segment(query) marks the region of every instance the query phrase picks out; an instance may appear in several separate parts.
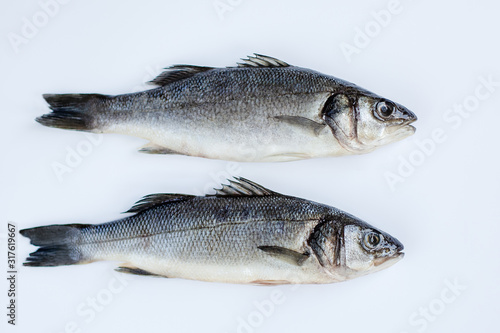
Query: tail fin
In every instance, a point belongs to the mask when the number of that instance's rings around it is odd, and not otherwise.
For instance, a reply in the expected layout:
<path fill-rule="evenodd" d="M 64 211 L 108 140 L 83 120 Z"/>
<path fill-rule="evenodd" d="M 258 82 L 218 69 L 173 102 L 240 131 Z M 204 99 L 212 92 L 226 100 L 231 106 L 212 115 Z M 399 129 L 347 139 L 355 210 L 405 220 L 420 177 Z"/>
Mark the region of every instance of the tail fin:
<path fill-rule="evenodd" d="M 35 252 L 31 253 L 27 260 L 23 265 L 26 266 L 54 266 L 78 264 L 84 260 L 81 253 L 76 246 L 76 242 L 79 238 L 81 234 L 81 229 L 88 227 L 88 224 L 69 224 L 65 225 L 52 225 L 20 230 L 21 235 L 30 238 L 32 244 L 41 247 Z"/>
<path fill-rule="evenodd" d="M 70 129 L 84 131 L 90 131 L 94 129 L 96 125 L 91 112 L 91 105 L 98 101 L 98 100 L 107 98 L 107 96 L 98 94 L 44 94 L 43 97 L 50 106 L 52 113 L 46 114 L 40 117 L 36 118 L 36 121 L 45 126 L 66 129 Z"/>

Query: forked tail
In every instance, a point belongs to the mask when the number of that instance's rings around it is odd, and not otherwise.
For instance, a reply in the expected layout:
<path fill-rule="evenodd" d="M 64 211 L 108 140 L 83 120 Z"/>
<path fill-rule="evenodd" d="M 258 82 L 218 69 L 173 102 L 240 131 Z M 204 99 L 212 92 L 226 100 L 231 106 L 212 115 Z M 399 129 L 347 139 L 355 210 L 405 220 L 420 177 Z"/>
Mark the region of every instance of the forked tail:
<path fill-rule="evenodd" d="M 71 265 L 80 263 L 86 260 L 82 255 L 77 246 L 77 242 L 80 238 L 82 229 L 91 225 L 85 224 L 69 224 L 65 225 L 54 225 L 44 226 L 21 230 L 21 235 L 30 238 L 31 244 L 41 247 L 31 254 L 22 265 L 27 266 L 52 266 Z"/>
<path fill-rule="evenodd" d="M 102 106 L 103 102 L 108 96 L 97 94 L 44 94 L 43 97 L 49 104 L 52 112 L 36 118 L 36 121 L 45 126 L 66 129 L 85 131 L 93 131 L 96 127 L 95 110 Z"/>

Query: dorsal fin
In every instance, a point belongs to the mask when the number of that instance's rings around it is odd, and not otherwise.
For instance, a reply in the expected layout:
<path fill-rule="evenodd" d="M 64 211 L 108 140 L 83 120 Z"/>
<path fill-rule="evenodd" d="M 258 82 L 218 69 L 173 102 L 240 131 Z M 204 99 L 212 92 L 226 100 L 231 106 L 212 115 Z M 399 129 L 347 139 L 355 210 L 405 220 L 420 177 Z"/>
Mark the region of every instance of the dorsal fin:
<path fill-rule="evenodd" d="M 175 65 L 164 69 L 166 70 L 163 72 L 154 79 L 148 82 L 149 83 L 154 85 L 163 86 L 171 83 L 177 81 L 185 79 L 193 76 L 199 73 L 214 69 L 213 67 L 198 66 L 188 65 Z"/>
<path fill-rule="evenodd" d="M 245 59 L 242 58 L 243 62 L 244 63 L 237 63 L 238 67 L 289 67 L 290 65 L 283 61 L 275 58 L 259 54 L 254 53 L 254 56 L 249 56 Z"/>
<path fill-rule="evenodd" d="M 192 195 L 176 194 L 172 194 L 160 193 L 158 194 L 153 194 L 147 195 L 138 201 L 127 211 L 124 213 L 138 213 L 153 207 L 157 205 L 162 204 L 173 202 L 177 202 L 191 199 L 196 197 Z"/>
<path fill-rule="evenodd" d="M 221 189 L 215 189 L 216 193 L 215 196 L 257 196 L 278 195 L 278 193 L 272 191 L 262 186 L 247 179 L 240 177 L 235 177 L 235 181 L 229 179 L 229 185 L 225 185 L 223 184 Z"/>
<path fill-rule="evenodd" d="M 235 180 L 228 180 L 230 185 L 222 185 L 222 189 L 215 189 L 216 193 L 215 195 L 206 195 L 206 197 L 237 196 L 258 196 L 281 195 L 247 179 L 240 177 L 235 177 Z M 124 213 L 138 213 L 162 204 L 177 202 L 193 199 L 197 197 L 193 195 L 179 194 L 159 193 L 157 194 L 153 194 L 147 195 L 138 201 L 127 211 Z"/>
<path fill-rule="evenodd" d="M 148 82 L 150 84 L 162 86 L 191 77 L 197 74 L 214 69 L 214 67 L 187 65 L 175 65 L 168 68 L 154 79 Z M 249 56 L 245 59 L 240 59 L 244 62 L 237 63 L 237 67 L 267 67 L 265 68 L 274 67 L 289 67 L 290 65 L 283 61 L 272 57 L 254 53 L 254 56 Z"/>

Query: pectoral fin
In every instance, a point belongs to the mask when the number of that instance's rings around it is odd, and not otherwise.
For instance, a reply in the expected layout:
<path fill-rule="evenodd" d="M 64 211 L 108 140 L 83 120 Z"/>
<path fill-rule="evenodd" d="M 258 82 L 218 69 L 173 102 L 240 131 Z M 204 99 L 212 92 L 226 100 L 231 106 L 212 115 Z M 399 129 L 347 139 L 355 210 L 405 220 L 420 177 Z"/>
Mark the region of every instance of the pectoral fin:
<path fill-rule="evenodd" d="M 289 263 L 295 265 L 300 266 L 309 258 L 310 254 L 308 253 L 301 253 L 296 251 L 281 247 L 275 246 L 260 246 L 257 248 L 265 252 L 269 255 L 281 260 Z"/>
<path fill-rule="evenodd" d="M 310 131 L 313 135 L 318 136 L 322 130 L 326 127 L 326 124 L 316 122 L 310 119 L 304 117 L 296 116 L 289 116 L 284 115 L 280 116 L 276 116 L 272 118 L 289 124 L 295 127 Z"/>

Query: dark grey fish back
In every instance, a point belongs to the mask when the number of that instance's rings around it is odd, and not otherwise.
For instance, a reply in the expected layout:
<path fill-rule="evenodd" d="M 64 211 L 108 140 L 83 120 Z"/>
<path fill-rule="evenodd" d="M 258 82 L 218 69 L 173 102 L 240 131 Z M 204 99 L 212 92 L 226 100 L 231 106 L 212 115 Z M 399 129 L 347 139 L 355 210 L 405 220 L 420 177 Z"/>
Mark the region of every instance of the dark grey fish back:
<path fill-rule="evenodd" d="M 318 220 L 327 214 L 332 215 L 332 208 L 324 205 L 293 197 L 276 195 L 269 196 L 197 197 L 185 201 L 162 204 L 146 210 L 130 217 L 112 222 L 91 226 L 85 232 L 90 238 L 97 241 L 114 239 L 131 238 L 141 236 L 185 231 L 204 228 L 214 228 L 221 225 L 236 224 L 241 224 L 266 221 L 270 222 L 275 221 L 294 222 L 292 221 Z"/>
<path fill-rule="evenodd" d="M 333 78 L 311 70 L 292 66 L 290 67 L 268 68 L 224 68 L 216 69 L 198 74 L 188 79 L 175 82 L 163 87 L 162 90 L 168 94 L 194 101 L 205 103 L 215 103 L 219 101 L 221 96 L 238 99 L 242 96 L 247 96 L 258 97 L 271 95 L 275 96 L 299 93 L 314 93 L 332 91 L 338 83 Z"/>
<path fill-rule="evenodd" d="M 191 77 L 170 83 L 168 85 L 138 93 L 120 95 L 108 103 L 112 103 L 110 108 L 126 109 L 131 107 L 130 97 L 134 96 L 143 102 L 134 101 L 133 106 L 134 110 L 156 110 L 160 108 L 171 109 L 190 106 L 192 107 L 207 104 L 211 105 L 230 100 L 240 100 L 242 96 L 260 98 L 271 96 L 275 98 L 282 96 L 297 94 L 309 94 L 329 92 L 333 92 L 339 89 L 341 85 L 350 83 L 307 69 L 290 66 L 291 67 L 268 68 L 218 68 L 199 73 Z M 123 103 L 122 108 L 116 103 Z"/>

